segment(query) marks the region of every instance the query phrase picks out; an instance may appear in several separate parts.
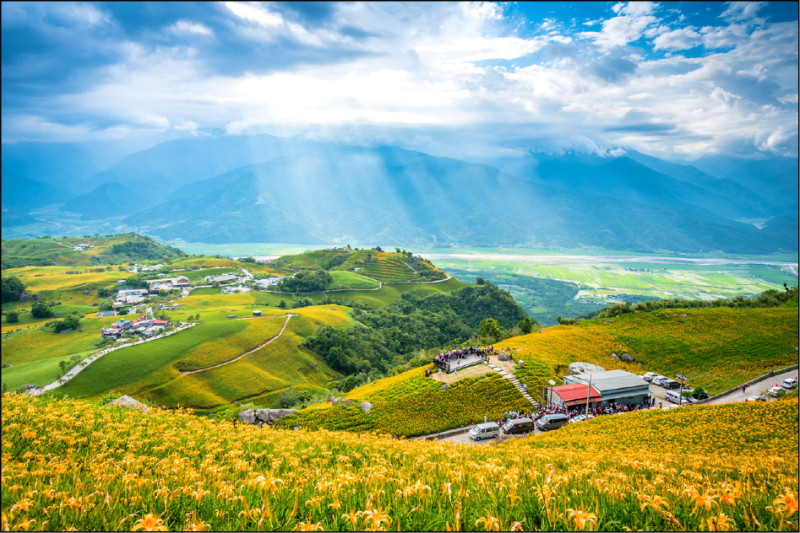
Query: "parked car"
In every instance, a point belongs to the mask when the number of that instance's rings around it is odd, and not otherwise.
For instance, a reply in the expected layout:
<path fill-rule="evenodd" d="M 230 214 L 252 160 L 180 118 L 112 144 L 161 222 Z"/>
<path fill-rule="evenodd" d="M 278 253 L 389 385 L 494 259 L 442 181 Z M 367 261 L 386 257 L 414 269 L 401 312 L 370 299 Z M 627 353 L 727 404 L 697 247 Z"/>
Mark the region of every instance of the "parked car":
<path fill-rule="evenodd" d="M 796 388 L 798 385 L 798 379 L 796 378 L 788 378 L 783 381 L 782 386 L 784 389 L 788 389 L 790 390 Z"/>
<path fill-rule="evenodd" d="M 659 375 L 653 372 L 647 372 L 641 377 L 646 381 L 651 383 L 652 379 L 658 376 Z"/>
<path fill-rule="evenodd" d="M 680 389 L 681 385 L 679 382 L 669 379 L 667 379 L 662 381 L 661 386 L 668 390 L 679 389 Z"/>
<path fill-rule="evenodd" d="M 753 402 L 758 401 L 766 401 L 766 399 L 760 396 L 750 396 L 745 400 L 746 402 L 751 401 Z"/>
<path fill-rule="evenodd" d="M 651 381 L 651 383 L 661 386 L 663 382 L 668 380 L 669 379 L 664 376 L 658 375 L 654 377 L 653 377 Z"/>
<path fill-rule="evenodd" d="M 693 397 L 694 397 L 699 400 L 709 399 L 709 396 L 707 392 L 701 389 L 702 390 L 698 393 L 693 393 Z"/>
<path fill-rule="evenodd" d="M 668 390 L 665 394 L 665 399 L 673 403 L 678 404 L 685 405 L 690 403 L 687 398 L 681 397 L 679 391 L 672 390 Z"/>
<path fill-rule="evenodd" d="M 568 418 L 566 415 L 559 413 L 552 414 L 546 415 L 545 416 L 536 421 L 536 425 L 539 429 L 543 431 L 547 431 L 560 428 L 562 426 L 568 423 Z"/>
<path fill-rule="evenodd" d="M 767 390 L 767 394 L 777 397 L 778 396 L 780 392 L 784 391 L 784 390 L 780 385 L 776 384 L 771 387 Z"/>
<path fill-rule="evenodd" d="M 500 431 L 500 427 L 494 422 L 486 422 L 488 423 L 479 424 L 471 429 L 468 434 L 471 439 L 475 441 L 496 437 Z"/>
<path fill-rule="evenodd" d="M 501 428 L 501 431 L 505 434 L 513 434 L 526 433 L 535 430 L 535 425 L 533 419 L 527 418 L 520 418 L 508 420 Z"/>
<path fill-rule="evenodd" d="M 590 419 L 594 418 L 594 416 L 590 414 L 588 416 L 584 414 L 579 414 L 569 419 L 569 423 L 575 423 L 584 421 Z"/>

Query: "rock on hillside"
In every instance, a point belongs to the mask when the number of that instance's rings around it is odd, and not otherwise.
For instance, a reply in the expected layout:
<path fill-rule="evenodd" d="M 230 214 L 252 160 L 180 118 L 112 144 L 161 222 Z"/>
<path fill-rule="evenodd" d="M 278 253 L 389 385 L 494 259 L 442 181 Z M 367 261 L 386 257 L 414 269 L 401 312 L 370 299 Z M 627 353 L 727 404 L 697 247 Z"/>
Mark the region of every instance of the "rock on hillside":
<path fill-rule="evenodd" d="M 268 423 L 295 413 L 297 409 L 247 409 L 239 412 L 238 417 L 243 423 L 254 424 L 260 426 L 264 423 Z"/>
<path fill-rule="evenodd" d="M 142 404 L 133 398 L 126 395 L 124 395 L 110 402 L 109 405 L 114 406 L 118 406 L 123 408 L 132 409 L 136 409 L 142 412 L 146 412 L 150 409 L 146 405 Z"/>

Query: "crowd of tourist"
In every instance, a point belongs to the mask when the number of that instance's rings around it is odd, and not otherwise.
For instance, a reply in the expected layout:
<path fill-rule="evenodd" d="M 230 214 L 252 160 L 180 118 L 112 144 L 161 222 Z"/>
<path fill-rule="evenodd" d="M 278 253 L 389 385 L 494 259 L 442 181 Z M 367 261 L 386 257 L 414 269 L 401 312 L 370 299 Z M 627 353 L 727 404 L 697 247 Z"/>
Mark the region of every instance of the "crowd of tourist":
<path fill-rule="evenodd" d="M 441 353 L 434 357 L 433 364 L 441 369 L 449 372 L 452 364 L 452 366 L 459 366 L 462 360 L 466 359 L 472 355 L 476 355 L 484 359 L 489 355 L 494 353 L 494 346 L 486 347 L 468 347 L 463 349 L 459 349 Z"/>
<path fill-rule="evenodd" d="M 617 404 L 601 406 L 596 406 L 589 409 L 589 413 L 593 416 L 622 413 L 627 412 L 636 411 L 653 407 L 656 401 L 653 396 L 641 403 L 637 404 Z M 559 413 L 567 415 L 570 419 L 575 416 L 586 413 L 585 406 L 574 407 L 570 409 L 559 406 L 555 404 L 550 404 L 544 409 L 540 411 L 540 414 L 548 414 Z"/>

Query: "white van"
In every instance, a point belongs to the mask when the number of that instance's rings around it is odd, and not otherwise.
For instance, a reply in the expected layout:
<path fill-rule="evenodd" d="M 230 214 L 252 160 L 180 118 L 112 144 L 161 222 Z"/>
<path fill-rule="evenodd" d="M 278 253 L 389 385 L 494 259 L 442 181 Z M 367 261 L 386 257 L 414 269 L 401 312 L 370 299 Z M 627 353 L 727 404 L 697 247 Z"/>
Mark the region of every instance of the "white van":
<path fill-rule="evenodd" d="M 494 422 L 486 422 L 488 423 L 478 424 L 469 431 L 469 437 L 475 441 L 496 437 L 500 432 L 500 427 Z"/>
<path fill-rule="evenodd" d="M 665 398 L 669 401 L 676 404 L 687 404 L 690 402 L 685 398 L 681 398 L 680 391 L 672 390 L 667 390 L 665 393 Z"/>

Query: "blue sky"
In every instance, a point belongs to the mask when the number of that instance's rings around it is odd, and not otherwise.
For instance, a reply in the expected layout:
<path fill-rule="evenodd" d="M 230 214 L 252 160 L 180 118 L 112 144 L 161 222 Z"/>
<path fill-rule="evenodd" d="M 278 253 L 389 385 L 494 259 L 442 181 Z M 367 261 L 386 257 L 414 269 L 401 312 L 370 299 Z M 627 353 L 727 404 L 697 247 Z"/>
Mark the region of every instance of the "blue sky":
<path fill-rule="evenodd" d="M 798 3 L 792 2 L 761 3 L 683 2 L 359 3 L 2 3 L 2 142 L 119 140 L 135 143 L 189 136 L 267 133 L 349 141 L 392 143 L 445 155 L 515 155 L 529 149 L 556 151 L 571 149 L 610 153 L 624 146 L 666 158 L 691 159 L 707 154 L 764 154 L 797 156 L 798 100 Z"/>

